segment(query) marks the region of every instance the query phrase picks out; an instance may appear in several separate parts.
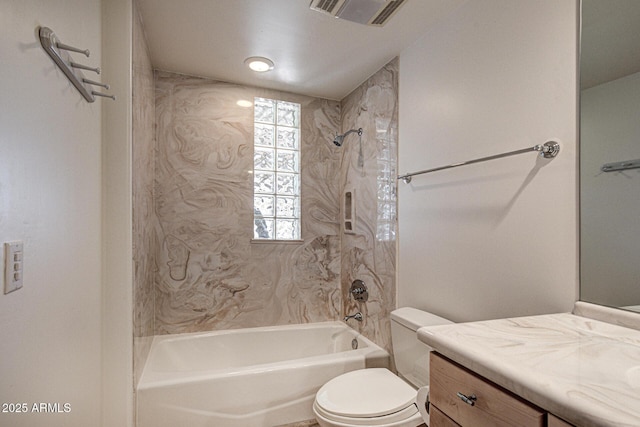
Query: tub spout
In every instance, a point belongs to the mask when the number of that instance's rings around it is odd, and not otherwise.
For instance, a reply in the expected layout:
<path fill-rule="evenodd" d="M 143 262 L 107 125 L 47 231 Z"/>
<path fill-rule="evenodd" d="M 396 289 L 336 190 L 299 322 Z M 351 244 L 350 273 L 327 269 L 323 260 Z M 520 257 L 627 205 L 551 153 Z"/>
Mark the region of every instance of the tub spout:
<path fill-rule="evenodd" d="M 363 315 L 359 312 L 356 313 L 352 315 L 348 315 L 343 318 L 345 322 L 352 318 L 353 318 L 361 323 L 363 319 Z"/>

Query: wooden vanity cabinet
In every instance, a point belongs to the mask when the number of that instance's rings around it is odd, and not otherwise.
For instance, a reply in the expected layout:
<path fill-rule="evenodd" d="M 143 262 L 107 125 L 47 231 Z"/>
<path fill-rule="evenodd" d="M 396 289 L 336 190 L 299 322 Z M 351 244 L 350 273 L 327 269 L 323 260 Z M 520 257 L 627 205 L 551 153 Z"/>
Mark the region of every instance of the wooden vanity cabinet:
<path fill-rule="evenodd" d="M 547 412 L 526 401 L 510 392 L 436 353 L 432 352 L 430 356 L 430 427 L 452 427 L 456 426 L 469 427 L 566 427 L 570 425 L 555 417 L 548 417 Z"/>
<path fill-rule="evenodd" d="M 448 417 L 434 405 L 431 405 L 430 410 L 429 416 L 430 422 L 430 426 L 443 427 L 459 427 L 459 425 Z"/>
<path fill-rule="evenodd" d="M 548 414 L 548 420 L 547 427 L 574 427 L 574 426 L 558 418 L 551 414 Z"/>

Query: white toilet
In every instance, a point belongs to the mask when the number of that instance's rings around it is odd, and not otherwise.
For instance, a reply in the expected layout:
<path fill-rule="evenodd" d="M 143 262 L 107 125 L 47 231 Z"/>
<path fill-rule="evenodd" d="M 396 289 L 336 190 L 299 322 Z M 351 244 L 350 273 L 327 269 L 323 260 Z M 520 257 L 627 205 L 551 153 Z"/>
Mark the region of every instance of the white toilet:
<path fill-rule="evenodd" d="M 430 347 L 418 340 L 416 331 L 421 327 L 453 323 L 428 312 L 406 307 L 391 312 L 391 328 L 392 344 L 398 376 L 386 369 L 380 368 L 362 369 L 346 373 L 331 380 L 321 387 L 316 396 L 313 408 L 316 419 L 321 427 L 343 427 L 366 426 L 389 427 L 416 427 L 424 423 L 428 424 L 428 415 L 424 409 L 429 373 L 428 362 Z"/>

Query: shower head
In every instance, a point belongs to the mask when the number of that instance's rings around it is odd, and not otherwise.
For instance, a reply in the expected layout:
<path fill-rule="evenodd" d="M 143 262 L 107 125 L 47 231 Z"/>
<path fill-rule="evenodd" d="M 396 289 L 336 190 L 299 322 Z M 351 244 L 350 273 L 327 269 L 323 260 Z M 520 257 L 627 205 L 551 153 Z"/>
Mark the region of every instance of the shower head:
<path fill-rule="evenodd" d="M 361 136 L 363 131 L 362 128 L 358 128 L 360 129 L 352 129 L 341 135 L 336 135 L 336 136 L 333 141 L 334 144 L 339 147 L 342 146 L 345 137 L 351 133 L 357 132 L 359 136 Z"/>

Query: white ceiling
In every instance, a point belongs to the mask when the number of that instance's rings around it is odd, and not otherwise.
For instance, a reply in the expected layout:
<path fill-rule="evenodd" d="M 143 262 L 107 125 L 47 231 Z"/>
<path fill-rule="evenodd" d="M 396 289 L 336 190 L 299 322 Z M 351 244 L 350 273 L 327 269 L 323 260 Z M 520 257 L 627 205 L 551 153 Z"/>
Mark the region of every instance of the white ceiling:
<path fill-rule="evenodd" d="M 276 89 L 329 99 L 340 100 L 429 30 L 435 23 L 467 0 L 407 0 L 383 28 L 367 26 L 331 17 L 309 9 L 310 0 L 137 0 L 154 68 L 230 82 Z M 243 62 L 249 56 L 263 56 L 275 61 L 275 69 L 263 74 L 257 74 L 247 69 Z"/>
<path fill-rule="evenodd" d="M 581 88 L 585 89 L 629 75 L 640 71 L 640 0 L 583 0 L 582 7 L 582 36 L 580 69 L 581 75 Z"/>

